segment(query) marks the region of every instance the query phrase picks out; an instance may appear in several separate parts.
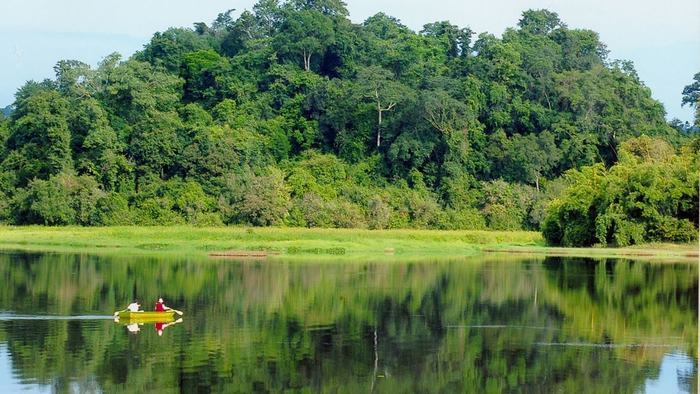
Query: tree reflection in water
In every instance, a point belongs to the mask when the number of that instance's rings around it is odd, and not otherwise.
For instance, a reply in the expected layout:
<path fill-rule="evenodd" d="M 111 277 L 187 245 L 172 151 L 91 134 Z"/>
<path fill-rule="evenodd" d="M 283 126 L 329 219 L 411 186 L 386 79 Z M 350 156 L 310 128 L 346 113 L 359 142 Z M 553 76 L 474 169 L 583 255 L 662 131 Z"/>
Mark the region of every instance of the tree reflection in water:
<path fill-rule="evenodd" d="M 130 336 L 124 327 L 108 320 L 42 320 L 0 319 L 0 346 L 5 346 L 18 384 L 35 383 L 50 385 L 57 392 L 81 388 L 111 391 L 269 391 L 298 390 L 354 392 L 484 392 L 639 392 L 655 379 L 669 379 L 661 367 L 670 354 L 685 358 L 690 366 L 668 384 L 681 391 L 697 389 L 697 265 L 636 262 L 621 260 L 484 258 L 459 261 L 427 261 L 423 263 L 327 263 L 245 262 L 43 254 L 0 254 L 0 310 L 25 315 L 107 315 L 133 297 L 152 300 L 162 295 L 186 312 L 186 319 L 160 337 L 154 328 Z"/>

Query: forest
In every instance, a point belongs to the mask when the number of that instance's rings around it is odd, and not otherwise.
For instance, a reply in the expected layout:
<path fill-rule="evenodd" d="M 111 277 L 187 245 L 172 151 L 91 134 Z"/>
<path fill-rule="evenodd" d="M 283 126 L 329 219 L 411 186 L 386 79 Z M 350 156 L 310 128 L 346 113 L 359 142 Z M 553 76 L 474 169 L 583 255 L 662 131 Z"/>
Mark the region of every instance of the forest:
<path fill-rule="evenodd" d="M 156 33 L 142 49 L 126 60 L 114 52 L 94 68 L 77 60 L 60 60 L 55 67 L 55 79 L 27 83 L 17 91 L 15 102 L 0 115 L 0 223 L 90 226 L 188 224 L 202 226 L 235 225 L 304 227 L 541 230 L 549 243 L 571 246 L 638 244 L 648 242 L 687 242 L 698 238 L 700 71 L 682 93 L 683 103 L 697 109 L 694 124 L 665 120 L 665 110 L 640 79 L 630 61 L 611 60 L 596 31 L 570 28 L 549 10 L 526 10 L 516 25 L 497 36 L 442 21 L 427 24 L 417 33 L 383 12 L 353 24 L 341 0 L 260 0 L 251 10 L 222 12 L 214 21 Z"/>

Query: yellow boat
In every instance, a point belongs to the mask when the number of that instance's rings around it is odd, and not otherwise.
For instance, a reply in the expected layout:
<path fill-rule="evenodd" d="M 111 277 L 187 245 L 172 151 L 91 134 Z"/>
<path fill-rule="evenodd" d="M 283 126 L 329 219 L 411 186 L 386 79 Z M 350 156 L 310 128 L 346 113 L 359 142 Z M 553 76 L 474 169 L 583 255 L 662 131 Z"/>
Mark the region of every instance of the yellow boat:
<path fill-rule="evenodd" d="M 128 311 L 123 311 L 118 313 L 119 321 L 122 322 L 150 323 L 158 323 L 163 322 L 165 323 L 173 321 L 175 313 L 174 311 L 165 311 L 163 312 L 147 311 L 132 312 Z"/>

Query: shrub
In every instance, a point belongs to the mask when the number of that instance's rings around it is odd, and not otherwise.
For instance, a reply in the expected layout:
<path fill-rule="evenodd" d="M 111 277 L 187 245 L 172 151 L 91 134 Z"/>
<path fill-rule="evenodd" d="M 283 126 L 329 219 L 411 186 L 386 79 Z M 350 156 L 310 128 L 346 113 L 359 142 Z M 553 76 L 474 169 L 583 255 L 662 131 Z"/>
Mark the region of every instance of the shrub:
<path fill-rule="evenodd" d="M 360 207 L 345 200 L 334 200 L 327 206 L 332 216 L 333 226 L 341 228 L 366 228 L 367 224 L 363 213 Z"/>
<path fill-rule="evenodd" d="M 287 215 L 291 204 L 289 190 L 285 184 L 281 171 L 270 167 L 268 176 L 255 176 L 251 181 L 245 191 L 239 208 L 241 217 L 245 221 L 251 224 L 259 226 L 277 225 L 281 224 Z"/>
<path fill-rule="evenodd" d="M 95 225 L 103 225 L 107 226 L 120 225 L 128 225 L 133 224 L 133 220 L 132 213 L 129 208 L 128 202 L 124 196 L 118 193 L 112 192 L 103 196 L 97 201 L 96 208 L 92 216 L 91 222 Z"/>
<path fill-rule="evenodd" d="M 11 199 L 2 191 L 0 191 L 0 223 L 9 223 L 11 219 Z"/>
<path fill-rule="evenodd" d="M 624 246 L 646 242 L 687 242 L 697 238 L 698 194 L 698 163 L 696 153 L 684 148 L 680 155 L 672 154 L 669 144 L 642 137 L 638 139 L 632 139 L 623 145 L 619 162 L 607 170 L 600 164 L 583 168 L 579 171 L 570 171 L 566 176 L 570 184 L 558 199 L 554 200 L 547 209 L 542 228 L 543 234 L 549 243 L 570 246 L 587 246 L 595 244 Z"/>
<path fill-rule="evenodd" d="M 308 227 L 332 227 L 333 219 L 331 212 L 329 212 L 327 205 L 320 196 L 311 192 L 304 194 L 301 200 L 298 200 L 298 207 L 302 213 L 305 224 Z"/>
<path fill-rule="evenodd" d="M 383 229 L 388 228 L 392 213 L 391 207 L 379 196 L 376 195 L 370 199 L 368 205 L 368 213 L 367 213 L 369 228 L 372 229 Z"/>
<path fill-rule="evenodd" d="M 499 179 L 494 181 L 486 182 L 482 185 L 484 197 L 482 212 L 489 228 L 499 230 L 518 230 L 529 228 L 530 218 L 530 213 L 537 198 L 538 194 L 533 187 L 525 185 L 511 184 Z"/>
<path fill-rule="evenodd" d="M 30 222 L 48 225 L 63 225 L 74 224 L 76 214 L 75 210 L 72 206 L 69 191 L 61 186 L 61 184 L 54 179 L 46 180 L 35 179 L 29 183 L 27 199 L 29 210 L 27 218 Z"/>
<path fill-rule="evenodd" d="M 445 214 L 447 218 L 446 225 L 442 226 L 441 228 L 449 230 L 482 230 L 486 228 L 486 220 L 479 210 L 475 208 L 463 208 L 461 209 L 448 209 Z"/>
<path fill-rule="evenodd" d="M 134 215 L 134 224 L 150 226 L 155 225 L 167 225 L 184 224 L 185 220 L 173 210 L 173 201 L 166 197 L 151 197 L 140 202 L 136 207 Z"/>
<path fill-rule="evenodd" d="M 76 223 L 82 225 L 89 225 L 93 224 L 92 219 L 97 206 L 97 202 L 106 194 L 99 188 L 98 182 L 94 178 L 87 176 L 82 176 L 76 177 L 65 175 L 61 175 L 59 179 L 63 187 L 69 190 L 71 195 L 72 205 L 76 213 Z"/>
<path fill-rule="evenodd" d="M 208 226 L 223 226 L 224 224 L 221 217 L 218 213 L 210 212 L 199 212 L 187 218 L 188 223 L 197 226 L 207 227 Z"/>
<path fill-rule="evenodd" d="M 193 181 L 178 184 L 176 188 L 169 193 L 172 197 L 174 201 L 174 207 L 185 219 L 188 223 L 192 224 L 201 223 L 204 218 L 211 214 L 214 203 L 213 199 L 207 195 L 199 184 Z M 221 223 L 220 217 L 214 222 Z"/>
<path fill-rule="evenodd" d="M 441 224 L 445 222 L 444 214 L 437 202 L 431 196 L 420 193 L 413 192 L 409 194 L 407 203 L 410 215 L 410 221 L 411 227 L 418 228 L 439 228 Z"/>
<path fill-rule="evenodd" d="M 72 224 L 91 225 L 97 202 L 104 194 L 95 180 L 88 176 L 77 176 L 65 173 L 60 173 L 45 180 L 36 179 L 30 182 L 25 191 L 16 193 L 13 203 L 17 223 L 33 223 L 49 225 L 67 225 Z"/>

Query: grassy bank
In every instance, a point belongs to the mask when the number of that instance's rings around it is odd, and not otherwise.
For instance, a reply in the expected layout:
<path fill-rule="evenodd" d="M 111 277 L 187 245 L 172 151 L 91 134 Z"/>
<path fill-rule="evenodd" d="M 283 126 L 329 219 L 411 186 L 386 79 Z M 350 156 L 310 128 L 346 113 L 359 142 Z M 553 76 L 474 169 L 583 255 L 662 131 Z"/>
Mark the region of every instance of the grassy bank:
<path fill-rule="evenodd" d="M 536 232 L 457 231 L 413 230 L 385 230 L 377 231 L 350 229 L 257 228 L 227 227 L 188 227 L 184 226 L 152 227 L 50 227 L 35 226 L 18 227 L 0 227 L 0 249 L 105 253 L 134 253 L 138 254 L 163 253 L 183 255 L 207 255 L 212 252 L 235 251 L 264 251 L 269 254 L 298 255 L 375 256 L 379 255 L 412 256 L 416 255 L 445 256 L 473 255 L 483 247 L 543 246 L 543 238 Z"/>
<path fill-rule="evenodd" d="M 485 252 L 521 254 L 541 254 L 612 257 L 617 256 L 656 258 L 693 258 L 697 259 L 697 246 L 658 245 L 645 248 L 550 248 L 545 246 L 541 234 L 536 232 L 404 230 L 313 229 L 286 228 L 196 227 L 177 226 L 165 227 L 54 227 L 31 226 L 22 227 L 0 226 L 0 249 L 12 250 L 70 252 L 106 254 L 165 254 L 185 256 L 204 256 L 218 252 L 232 252 L 237 255 L 255 252 L 273 257 L 330 257 L 334 258 L 389 257 L 449 257 L 470 256 Z"/>

